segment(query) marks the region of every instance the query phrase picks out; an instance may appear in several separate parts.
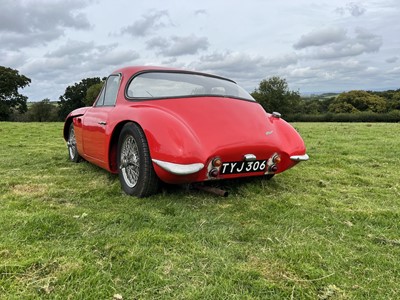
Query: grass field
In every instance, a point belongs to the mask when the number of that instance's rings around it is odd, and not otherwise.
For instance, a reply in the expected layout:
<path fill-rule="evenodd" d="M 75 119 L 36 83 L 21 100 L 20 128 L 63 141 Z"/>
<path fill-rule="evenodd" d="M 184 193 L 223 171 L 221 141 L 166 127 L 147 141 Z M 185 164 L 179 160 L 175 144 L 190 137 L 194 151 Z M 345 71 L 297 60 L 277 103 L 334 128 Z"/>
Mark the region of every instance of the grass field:
<path fill-rule="evenodd" d="M 145 199 L 131 198 L 121 193 L 118 177 L 87 163 L 73 164 L 68 161 L 66 146 L 62 140 L 62 123 L 0 123 L 0 299 L 114 299 L 192 299 L 397 299 L 400 292 L 400 124 L 369 124 L 299 123 L 293 124 L 305 139 L 311 160 L 269 180 L 256 179 L 222 183 L 231 194 L 227 199 L 198 191 L 188 191 L 182 188 L 168 188 L 158 195 Z"/>

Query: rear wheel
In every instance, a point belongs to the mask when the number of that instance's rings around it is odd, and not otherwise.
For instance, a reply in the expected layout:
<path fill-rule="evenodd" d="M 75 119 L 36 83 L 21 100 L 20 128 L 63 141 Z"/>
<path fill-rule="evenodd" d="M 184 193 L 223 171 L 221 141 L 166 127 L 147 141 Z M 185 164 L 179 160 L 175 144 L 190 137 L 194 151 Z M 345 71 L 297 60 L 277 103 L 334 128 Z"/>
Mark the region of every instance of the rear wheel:
<path fill-rule="evenodd" d="M 81 157 L 78 152 L 76 143 L 76 139 L 75 134 L 74 127 L 73 123 L 71 123 L 69 129 L 69 134 L 67 144 L 68 148 L 69 158 L 71 161 L 76 163 L 80 161 L 81 159 Z"/>
<path fill-rule="evenodd" d="M 122 129 L 120 136 L 119 136 L 117 161 L 119 170 L 119 177 L 123 191 L 128 194 L 138 197 L 147 197 L 157 192 L 159 185 L 159 180 L 153 168 L 146 137 L 140 127 L 134 123 L 127 123 Z"/>

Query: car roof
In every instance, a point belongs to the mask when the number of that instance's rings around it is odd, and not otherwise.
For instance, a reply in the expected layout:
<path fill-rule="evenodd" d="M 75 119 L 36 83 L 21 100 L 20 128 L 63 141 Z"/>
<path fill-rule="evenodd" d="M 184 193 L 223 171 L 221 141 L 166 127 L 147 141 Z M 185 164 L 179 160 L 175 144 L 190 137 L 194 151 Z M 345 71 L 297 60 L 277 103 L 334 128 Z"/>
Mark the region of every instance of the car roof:
<path fill-rule="evenodd" d="M 169 67 L 157 66 L 153 66 L 147 65 L 149 66 L 130 66 L 124 67 L 116 70 L 111 74 L 122 74 L 125 76 L 130 77 L 137 73 L 145 71 L 171 71 L 186 72 L 205 75 L 206 76 L 210 76 L 230 81 L 236 84 L 236 82 L 231 79 L 224 77 L 207 73 L 197 71 L 193 70 L 189 70 L 177 68 Z"/>
<path fill-rule="evenodd" d="M 116 70 L 111 74 L 116 74 L 121 73 L 125 75 L 131 76 L 132 75 L 142 71 L 155 70 L 162 70 L 181 71 L 185 71 L 182 69 L 168 67 L 154 66 L 128 66 Z"/>

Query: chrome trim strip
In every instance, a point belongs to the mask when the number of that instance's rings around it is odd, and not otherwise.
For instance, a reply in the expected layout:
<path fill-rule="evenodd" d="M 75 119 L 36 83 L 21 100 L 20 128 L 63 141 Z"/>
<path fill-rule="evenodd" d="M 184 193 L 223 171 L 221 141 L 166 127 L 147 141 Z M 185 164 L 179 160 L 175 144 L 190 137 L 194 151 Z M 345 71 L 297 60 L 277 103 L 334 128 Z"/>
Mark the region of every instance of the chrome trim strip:
<path fill-rule="evenodd" d="M 253 154 L 245 154 L 244 156 L 244 160 L 247 161 L 255 161 L 257 159 L 255 155 Z"/>
<path fill-rule="evenodd" d="M 281 118 L 281 114 L 278 112 L 272 112 L 272 116 L 276 118 Z"/>
<path fill-rule="evenodd" d="M 309 160 L 309 156 L 306 154 L 302 155 L 291 156 L 290 159 L 294 161 L 305 161 Z"/>
<path fill-rule="evenodd" d="M 200 163 L 186 164 L 178 164 L 159 160 L 153 159 L 152 160 L 153 162 L 165 170 L 173 174 L 178 175 L 186 175 L 195 173 L 199 171 L 204 168 L 204 164 Z"/>

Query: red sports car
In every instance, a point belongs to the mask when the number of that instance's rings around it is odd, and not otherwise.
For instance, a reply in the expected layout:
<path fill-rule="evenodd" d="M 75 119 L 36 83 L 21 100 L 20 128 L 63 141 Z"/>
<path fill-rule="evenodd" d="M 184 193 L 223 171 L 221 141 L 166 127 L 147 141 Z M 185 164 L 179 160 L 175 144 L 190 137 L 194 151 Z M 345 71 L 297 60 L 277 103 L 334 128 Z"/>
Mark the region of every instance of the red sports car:
<path fill-rule="evenodd" d="M 295 129 L 281 118 L 279 113 L 266 113 L 260 104 L 255 101 L 251 95 L 233 81 L 222 77 L 196 72 L 167 68 L 145 66 L 147 67 L 128 67 L 117 70 L 109 76 L 93 106 L 76 109 L 67 116 L 64 127 L 64 137 L 67 142 L 70 161 L 77 162 L 82 158 L 113 173 L 118 173 L 122 188 L 127 194 L 142 197 L 148 196 L 157 192 L 160 181 L 172 184 L 190 183 L 250 176 L 265 176 L 269 178 L 292 167 L 301 161 L 308 160 L 304 143 L 302 139 Z"/>

